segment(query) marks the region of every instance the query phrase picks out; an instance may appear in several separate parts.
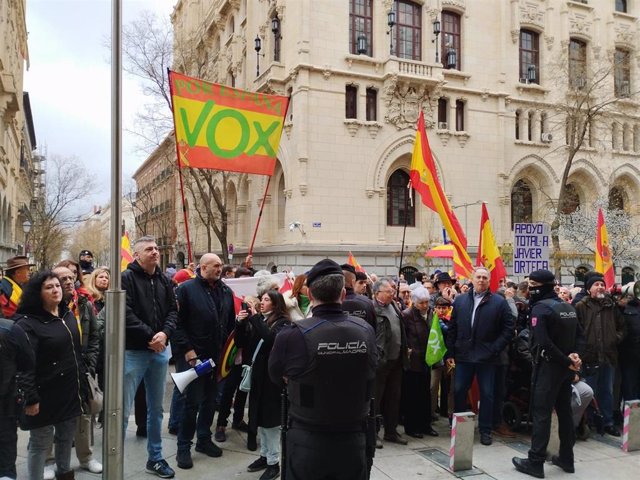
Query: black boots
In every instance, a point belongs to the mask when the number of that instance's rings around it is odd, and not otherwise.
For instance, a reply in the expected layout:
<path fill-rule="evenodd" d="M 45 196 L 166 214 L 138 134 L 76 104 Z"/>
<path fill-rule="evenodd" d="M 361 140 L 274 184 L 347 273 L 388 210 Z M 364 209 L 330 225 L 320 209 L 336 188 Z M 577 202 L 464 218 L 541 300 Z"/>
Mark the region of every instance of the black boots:
<path fill-rule="evenodd" d="M 523 458 L 513 457 L 512 462 L 515 467 L 517 471 L 538 478 L 544 478 L 544 472 L 543 463 L 539 462 L 532 462 L 527 458 Z"/>

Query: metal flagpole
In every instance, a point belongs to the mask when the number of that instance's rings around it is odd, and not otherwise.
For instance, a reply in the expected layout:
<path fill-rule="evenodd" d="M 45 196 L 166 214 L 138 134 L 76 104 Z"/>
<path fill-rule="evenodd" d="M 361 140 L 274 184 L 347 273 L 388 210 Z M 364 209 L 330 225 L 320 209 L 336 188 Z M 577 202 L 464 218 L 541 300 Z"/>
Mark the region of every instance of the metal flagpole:
<path fill-rule="evenodd" d="M 122 46 L 121 42 L 122 18 L 122 0 L 112 0 L 112 10 L 111 109 L 111 207 L 110 230 L 110 288 L 106 295 L 105 356 L 105 384 L 103 458 L 104 467 L 103 478 L 111 480 L 120 480 L 124 479 L 123 436 L 123 399 L 125 319 L 125 304 L 126 294 L 121 288 L 120 265 L 121 258 L 120 245 L 122 233 L 120 225 L 122 213 L 122 96 Z"/>

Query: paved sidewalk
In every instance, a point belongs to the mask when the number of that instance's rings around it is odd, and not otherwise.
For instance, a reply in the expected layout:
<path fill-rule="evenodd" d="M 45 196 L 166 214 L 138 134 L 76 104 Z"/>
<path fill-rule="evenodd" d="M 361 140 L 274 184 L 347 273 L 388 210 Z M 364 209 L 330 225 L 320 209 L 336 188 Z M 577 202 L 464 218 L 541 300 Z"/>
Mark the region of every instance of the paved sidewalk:
<path fill-rule="evenodd" d="M 458 477 L 476 480 L 494 479 L 501 480 L 521 480 L 531 478 L 516 472 L 511 463 L 511 458 L 518 455 L 525 456 L 528 448 L 529 436 L 520 435 L 515 439 L 494 438 L 494 445 L 487 447 L 481 446 L 477 437 L 474 447 L 474 469 L 454 475 L 445 468 L 448 463 L 449 437 L 448 422 L 442 418 L 434 425 L 442 436 L 411 439 L 408 446 L 401 446 L 384 442 L 384 449 L 377 450 L 371 480 L 400 480 L 419 479 L 450 480 Z M 628 480 L 640 478 L 640 452 L 626 453 L 620 449 L 620 439 L 605 436 L 577 442 L 575 449 L 576 474 L 569 476 L 548 462 L 545 467 L 546 478 L 552 479 L 581 480 L 603 479 L 610 480 Z M 224 450 L 223 457 L 213 459 L 192 450 L 194 466 L 191 470 L 178 469 L 175 462 L 176 446 L 176 437 L 168 434 L 166 423 L 169 417 L 166 413 L 163 431 L 163 448 L 166 459 L 175 470 L 177 479 L 208 480 L 224 479 L 257 480 L 261 473 L 246 473 L 246 467 L 256 458 L 258 453 L 246 450 L 246 434 L 229 429 L 227 442 L 219 444 Z M 144 472 L 146 457 L 146 439 L 138 439 L 135 435 L 135 425 L 131 417 L 125 443 L 125 479 L 153 478 Z M 26 479 L 26 446 L 29 435 L 25 432 L 20 432 L 18 450 L 18 479 Z M 101 430 L 95 430 L 96 441 L 94 457 L 101 460 Z M 84 480 L 97 479 L 101 476 L 78 470 L 75 478 Z M 168 411 L 172 385 L 168 383 L 164 411 Z M 72 453 L 72 465 L 78 466 L 77 458 Z"/>

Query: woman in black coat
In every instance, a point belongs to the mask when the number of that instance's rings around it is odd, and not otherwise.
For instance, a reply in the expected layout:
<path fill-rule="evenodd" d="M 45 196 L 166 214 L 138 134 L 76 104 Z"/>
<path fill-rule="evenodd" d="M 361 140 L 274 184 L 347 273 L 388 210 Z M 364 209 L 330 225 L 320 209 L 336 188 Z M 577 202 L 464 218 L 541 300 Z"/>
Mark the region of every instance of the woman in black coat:
<path fill-rule="evenodd" d="M 262 295 L 261 302 L 261 313 L 249 317 L 245 310 L 240 311 L 237 318 L 236 332 L 235 336 L 237 347 L 244 347 L 245 352 L 258 350 L 253 363 L 249 399 L 249 431 L 255 431 L 257 426 L 260 439 L 260 458 L 251 464 L 247 469 L 252 472 L 267 469 L 260 479 L 268 479 L 275 478 L 279 473 L 280 435 L 281 420 L 280 416 L 281 398 L 281 388 L 270 380 L 268 373 L 268 361 L 277 333 L 288 325 L 290 321 L 283 296 L 277 290 L 271 290 Z"/>
<path fill-rule="evenodd" d="M 82 392 L 86 392 L 86 380 L 82 364 L 80 334 L 75 316 L 68 309 L 62 300 L 62 290 L 58 277 L 50 271 L 37 273 L 25 286 L 17 312 L 18 316 L 17 323 L 26 332 L 34 352 L 35 368 L 22 374 L 19 381 L 25 395 L 24 415 L 21 419 L 21 428 L 30 431 L 30 443 L 28 455 L 29 480 L 42 479 L 46 457 L 55 437 L 56 478 L 66 480 L 75 478 L 70 465 L 70 457 L 77 421 L 82 412 Z"/>
<path fill-rule="evenodd" d="M 401 313 L 406 334 L 409 357 L 409 369 L 404 372 L 402 384 L 402 398 L 401 402 L 404 415 L 404 426 L 406 435 L 416 438 L 423 438 L 423 434 L 428 434 L 432 436 L 438 436 L 437 432 L 432 428 L 430 384 L 430 370 L 425 361 L 425 356 L 433 314 L 429 304 L 430 296 L 425 287 L 418 287 L 411 292 L 412 306 Z"/>

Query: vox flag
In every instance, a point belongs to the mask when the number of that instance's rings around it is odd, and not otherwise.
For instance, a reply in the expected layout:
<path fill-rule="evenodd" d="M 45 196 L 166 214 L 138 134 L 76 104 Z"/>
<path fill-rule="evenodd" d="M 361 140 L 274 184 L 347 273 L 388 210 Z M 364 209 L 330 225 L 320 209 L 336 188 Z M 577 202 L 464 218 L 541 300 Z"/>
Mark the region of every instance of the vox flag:
<path fill-rule="evenodd" d="M 467 239 L 446 197 L 439 181 L 435 165 L 426 134 L 423 112 L 420 112 L 410 170 L 410 177 L 413 188 L 419 193 L 424 204 L 439 215 L 445 229 L 455 250 L 454 255 L 454 270 L 456 274 L 467 278 L 471 278 L 472 265 L 471 260 L 466 250 L 467 246 Z"/>
<path fill-rule="evenodd" d="M 602 273 L 604 277 L 606 287 L 610 287 L 614 285 L 615 281 L 615 274 L 611 251 L 608 239 L 608 236 L 603 214 L 602 209 L 599 209 L 597 223 L 595 261 L 595 271 Z"/>
<path fill-rule="evenodd" d="M 444 337 L 440 325 L 438 315 L 434 313 L 432 320 L 425 357 L 425 361 L 428 366 L 432 366 L 442 360 L 447 350 L 445 344 Z"/>
<path fill-rule="evenodd" d="M 245 91 L 205 81 L 170 71 L 169 76 L 179 167 L 212 169 L 266 175 L 272 175 L 274 168 L 285 116 L 288 106 L 287 97 Z"/>
<path fill-rule="evenodd" d="M 485 203 L 482 203 L 482 209 L 479 245 L 476 266 L 484 266 L 490 273 L 490 291 L 495 292 L 499 286 L 499 281 L 507 276 L 507 273 L 495 240 Z"/>
<path fill-rule="evenodd" d="M 129 240 L 128 232 L 125 232 L 121 239 L 121 272 L 125 271 L 129 263 L 133 262 L 133 255 L 132 255 L 130 239 Z"/>

